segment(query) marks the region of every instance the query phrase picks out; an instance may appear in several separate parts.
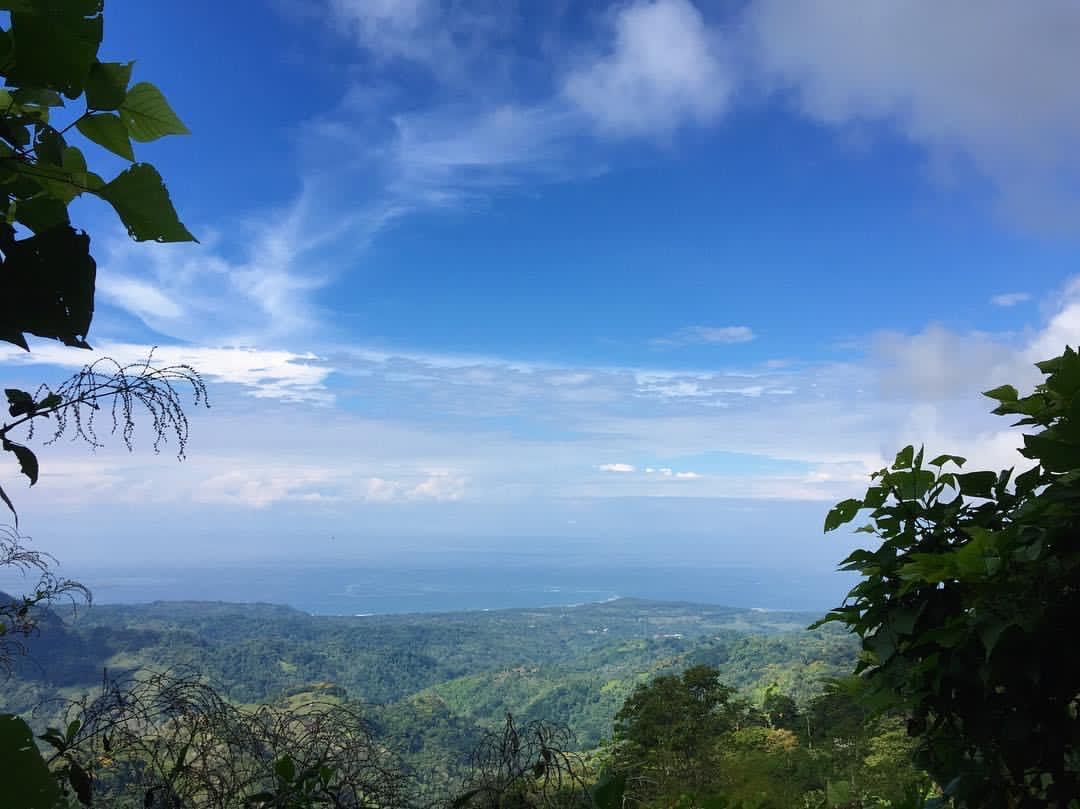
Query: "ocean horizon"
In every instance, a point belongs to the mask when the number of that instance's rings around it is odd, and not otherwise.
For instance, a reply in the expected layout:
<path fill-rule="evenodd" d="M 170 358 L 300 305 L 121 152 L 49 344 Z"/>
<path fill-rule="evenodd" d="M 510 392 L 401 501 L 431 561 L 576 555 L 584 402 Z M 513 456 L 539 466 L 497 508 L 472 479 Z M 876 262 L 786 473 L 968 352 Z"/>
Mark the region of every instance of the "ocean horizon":
<path fill-rule="evenodd" d="M 519 560 L 498 559 L 491 562 L 437 566 L 415 564 L 258 562 L 219 564 L 209 567 L 148 566 L 114 569 L 65 567 L 61 572 L 89 586 L 96 604 L 114 604 L 188 600 L 282 604 L 317 615 L 374 615 L 549 607 L 601 602 L 623 597 L 787 611 L 825 611 L 839 604 L 851 583 L 842 574 L 811 575 L 803 571 L 733 565 L 671 564 L 524 564 Z M 0 588 L 13 593 L 31 582 L 8 576 L 0 580 Z"/>

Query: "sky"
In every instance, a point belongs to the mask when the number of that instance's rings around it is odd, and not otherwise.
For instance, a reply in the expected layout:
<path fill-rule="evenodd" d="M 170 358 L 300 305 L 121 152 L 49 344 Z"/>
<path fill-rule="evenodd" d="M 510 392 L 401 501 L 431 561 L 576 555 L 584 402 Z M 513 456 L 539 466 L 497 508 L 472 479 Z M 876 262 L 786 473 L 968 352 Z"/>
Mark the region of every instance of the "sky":
<path fill-rule="evenodd" d="M 821 0 L 632 0 L 628 3 L 495 0 L 109 0 L 102 57 L 136 61 L 135 79 L 158 83 L 193 134 L 137 147 L 165 176 L 177 207 L 199 245 L 133 244 L 103 205 L 78 201 L 72 216 L 91 233 L 99 267 L 92 354 L 37 340 L 30 353 L 0 348 L 6 386 L 56 383 L 97 356 L 191 363 L 209 383 L 211 409 L 192 408 L 187 459 L 152 452 L 144 432 L 130 455 L 115 438 L 96 451 L 65 441 L 41 449 L 42 479 L 29 491 L 12 461 L 2 481 L 20 509 L 21 528 L 68 566 L 266 559 L 359 559 L 406 548 L 409 559 L 466 539 L 506 548 L 546 538 L 594 543 L 598 554 L 702 554 L 731 563 L 831 569 L 845 542 L 820 536 L 828 505 L 865 489 L 867 478 L 907 442 L 968 456 L 975 468 L 1019 465 L 1018 436 L 979 393 L 998 384 L 1034 385 L 1033 363 L 1080 341 L 1080 49 L 1080 6 L 1074 2 Z M 87 146 L 106 174 L 120 164 Z"/>

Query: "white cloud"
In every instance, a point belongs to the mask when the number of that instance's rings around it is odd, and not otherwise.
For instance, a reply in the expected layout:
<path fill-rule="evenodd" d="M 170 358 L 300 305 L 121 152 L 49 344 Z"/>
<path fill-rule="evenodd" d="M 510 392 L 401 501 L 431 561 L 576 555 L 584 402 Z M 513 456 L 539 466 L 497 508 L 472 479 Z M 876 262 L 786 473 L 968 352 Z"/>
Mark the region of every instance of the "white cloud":
<path fill-rule="evenodd" d="M 438 471 L 428 475 L 418 482 L 401 480 L 389 480 L 379 477 L 368 478 L 365 485 L 364 499 L 370 502 L 385 503 L 416 501 L 453 502 L 461 499 L 465 493 L 468 478 L 446 471 Z"/>
<path fill-rule="evenodd" d="M 1075 278 L 1066 286 L 1058 308 L 1045 327 L 1031 341 L 1023 356 L 1029 362 L 1036 362 L 1060 355 L 1068 345 L 1077 348 L 1080 344 L 1080 278 Z"/>
<path fill-rule="evenodd" d="M 810 0 L 794 4 L 783 0 L 754 0 L 747 10 L 750 50 L 764 76 L 793 91 L 803 112 L 822 123 L 842 126 L 867 121 L 884 123 L 939 157 L 958 156 L 970 162 L 999 187 L 1005 207 L 1027 225 L 1048 228 L 1075 223 L 1080 212 L 1080 154 L 1075 147 L 1080 131 L 1080 85 L 1075 80 L 1080 64 L 1075 33 L 1080 23 L 1080 4 L 1067 0 L 1021 3 L 1010 0 L 910 0 L 901 4 L 887 0 Z"/>
<path fill-rule="evenodd" d="M 322 485 L 332 481 L 332 474 L 325 469 L 289 467 L 280 469 L 234 469 L 214 476 L 204 481 L 191 496 L 197 502 L 212 503 L 261 509 L 282 501 L 321 502 L 334 499 L 320 490 Z"/>
<path fill-rule="evenodd" d="M 997 294 L 991 298 L 991 303 L 996 306 L 1003 307 L 1012 307 L 1031 300 L 1031 293 L 1021 292 Z"/>
<path fill-rule="evenodd" d="M 735 344 L 747 342 L 754 340 L 756 336 L 752 329 L 744 325 L 730 326 L 708 326 L 696 325 L 683 328 L 666 337 L 656 338 L 651 342 L 655 345 L 667 345 L 674 346 L 688 344 Z"/>
<path fill-rule="evenodd" d="M 618 10 L 614 19 L 614 41 L 608 51 L 570 73 L 565 80 L 564 95 L 591 119 L 600 132 L 618 137 L 664 135 L 689 124 L 703 124 L 716 120 L 726 109 L 734 82 L 717 33 L 709 28 L 698 9 L 686 0 L 641 0 Z"/>
<path fill-rule="evenodd" d="M 1009 382 L 1016 383 L 1031 379 L 1030 363 L 1015 349 L 987 334 L 958 334 L 938 325 L 933 325 L 915 334 L 884 332 L 877 335 L 872 346 L 873 361 L 880 370 L 880 387 L 887 396 L 914 399 L 943 399 L 975 396 L 981 391 Z"/>
<path fill-rule="evenodd" d="M 1046 320 L 1027 331 L 1006 335 L 958 334 L 940 326 L 867 338 L 870 350 L 845 363 L 793 363 L 721 370 L 662 371 L 622 367 L 558 366 L 494 357 L 447 356 L 357 349 L 333 351 L 320 361 L 299 353 L 175 348 L 162 361 L 185 361 L 268 398 L 254 411 L 235 390 L 211 391 L 215 409 L 194 423 L 187 461 L 181 465 L 104 450 L 94 460 L 92 475 L 78 449 L 65 443 L 42 453 L 42 480 L 32 499 L 48 503 L 180 503 L 186 499 L 238 509 L 319 508 L 319 514 L 387 505 L 405 518 L 428 503 L 535 504 L 617 497 L 781 498 L 829 502 L 860 492 L 869 472 L 881 468 L 904 443 L 925 443 L 929 452 L 951 451 L 969 457 L 974 468 L 1025 464 L 1015 451 L 1021 439 L 978 393 L 1006 381 L 1028 390 L 1040 378 L 1030 363 L 1061 352 L 1065 342 L 1080 342 L 1080 284 L 1066 286 Z M 7 360 L 67 365 L 88 355 L 45 343 L 29 356 L 12 348 Z M 699 465 L 702 455 L 727 454 L 723 473 Z M 312 409 L 311 405 L 333 395 L 338 406 Z M 630 464 L 628 458 L 665 459 L 645 466 Z M 131 345 L 116 349 L 139 357 L 144 347 Z M 12 363 L 12 374 L 39 375 Z M 352 402 L 381 417 L 361 416 Z M 569 384 L 551 385 L 552 377 L 568 377 Z"/>
<path fill-rule="evenodd" d="M 406 498 L 412 500 L 433 500 L 439 502 L 450 502 L 460 500 L 464 495 L 467 481 L 464 477 L 445 472 L 437 472 L 429 476 L 424 480 L 408 489 L 405 494 Z"/>
<path fill-rule="evenodd" d="M 145 344 L 97 342 L 94 350 L 87 352 L 73 350 L 53 341 L 36 342 L 29 354 L 7 345 L 0 346 L 0 362 L 16 365 L 53 365 L 74 371 L 102 357 L 108 357 L 123 365 L 145 361 L 152 353 L 153 363 L 158 366 L 185 364 L 194 367 L 209 382 L 230 383 L 243 386 L 249 394 L 256 397 L 327 404 L 333 401 L 333 395 L 326 389 L 326 382 L 333 369 L 313 354 L 267 349 L 187 346 L 150 346 Z"/>
<path fill-rule="evenodd" d="M 130 312 L 156 332 L 182 340 L 222 344 L 263 344 L 312 331 L 320 323 L 308 296 L 326 284 L 327 277 L 312 257 L 317 248 L 342 235 L 337 229 L 348 228 L 348 218 L 328 217 L 313 208 L 311 189 L 303 191 L 286 210 L 263 213 L 258 224 L 236 223 L 230 235 L 240 244 L 240 258 L 229 257 L 222 234 L 211 230 L 201 232 L 202 244 L 137 243 L 118 232 L 106 240 L 100 258 L 103 300 Z"/>
<path fill-rule="evenodd" d="M 144 321 L 155 320 L 175 321 L 183 317 L 184 312 L 177 302 L 164 294 L 158 288 L 138 279 L 107 274 L 97 283 L 97 291 L 101 293 L 104 299 L 131 312 Z"/>

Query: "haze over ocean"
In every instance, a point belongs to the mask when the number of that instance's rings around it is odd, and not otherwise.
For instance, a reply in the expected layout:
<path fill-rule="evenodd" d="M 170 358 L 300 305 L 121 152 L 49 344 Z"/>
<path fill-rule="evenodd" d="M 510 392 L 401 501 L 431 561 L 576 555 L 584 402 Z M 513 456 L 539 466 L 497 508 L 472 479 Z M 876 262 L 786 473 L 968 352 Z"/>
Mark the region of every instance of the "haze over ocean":
<path fill-rule="evenodd" d="M 777 610 L 823 611 L 838 604 L 852 582 L 846 575 L 788 565 L 769 568 L 757 565 L 695 560 L 623 559 L 609 562 L 595 557 L 574 557 L 531 551 L 503 552 L 490 550 L 442 552 L 412 563 L 397 558 L 363 562 L 250 561 L 204 566 L 80 567 L 78 574 L 92 589 L 96 603 L 140 603 L 158 600 L 205 600 L 285 604 L 315 614 L 338 615 L 379 614 L 560 606 L 630 597 Z M 11 587 L 7 579 L 0 586 Z"/>

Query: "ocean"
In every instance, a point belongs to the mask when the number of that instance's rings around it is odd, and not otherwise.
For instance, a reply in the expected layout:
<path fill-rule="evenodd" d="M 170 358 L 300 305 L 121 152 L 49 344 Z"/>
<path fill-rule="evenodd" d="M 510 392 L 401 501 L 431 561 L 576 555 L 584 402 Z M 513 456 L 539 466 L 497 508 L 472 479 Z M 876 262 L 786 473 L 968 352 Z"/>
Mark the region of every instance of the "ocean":
<path fill-rule="evenodd" d="M 854 580 L 841 574 L 814 575 L 803 571 L 713 564 L 658 564 L 542 563 L 497 557 L 437 565 L 361 563 L 253 562 L 207 566 L 111 569 L 78 568 L 61 571 L 89 586 L 97 603 L 141 603 L 160 600 L 190 600 L 275 603 L 287 605 L 313 614 L 352 615 L 437 612 L 569 605 L 629 597 L 778 610 L 824 611 L 838 604 Z M 19 582 L 8 579 L 0 584 L 7 592 L 18 590 Z"/>

